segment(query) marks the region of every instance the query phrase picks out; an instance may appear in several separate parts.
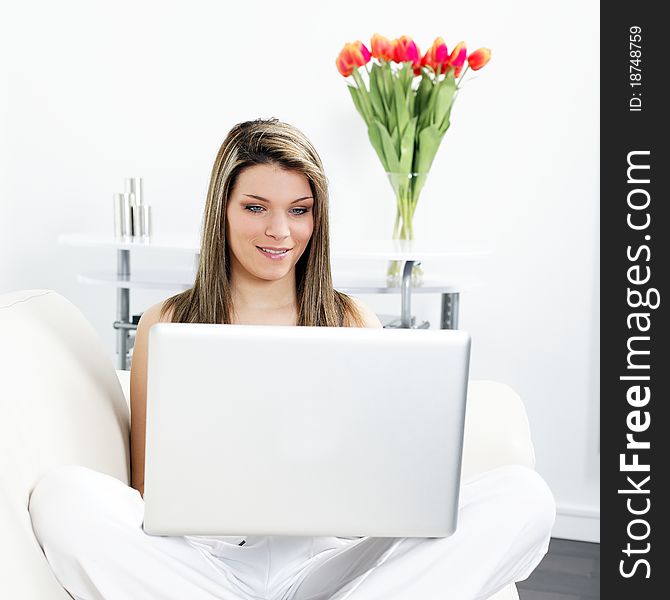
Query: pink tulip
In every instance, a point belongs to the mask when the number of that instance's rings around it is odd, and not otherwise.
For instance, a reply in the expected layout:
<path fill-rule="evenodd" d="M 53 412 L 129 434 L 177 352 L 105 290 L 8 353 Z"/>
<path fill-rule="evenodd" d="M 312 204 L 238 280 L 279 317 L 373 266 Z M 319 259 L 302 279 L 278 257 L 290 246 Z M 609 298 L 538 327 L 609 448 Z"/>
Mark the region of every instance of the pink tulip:
<path fill-rule="evenodd" d="M 472 70 L 476 71 L 480 69 L 486 65 L 489 61 L 491 57 L 491 50 L 487 48 L 480 48 L 470 54 L 467 59 L 469 65 Z"/>
<path fill-rule="evenodd" d="M 367 48 L 363 43 L 358 40 L 357 41 L 353 43 L 358 46 L 359 51 L 360 51 L 363 58 L 363 63 L 356 66 L 362 66 L 370 61 L 371 55 L 370 51 Z"/>
<path fill-rule="evenodd" d="M 380 60 L 389 61 L 394 60 L 393 45 L 391 41 L 385 37 L 375 33 L 372 37 L 371 42 L 372 56 Z"/>
<path fill-rule="evenodd" d="M 447 68 L 452 67 L 454 68 L 454 76 L 458 77 L 460 74 L 465 62 L 467 53 L 465 42 L 459 42 L 453 50 L 446 62 Z"/>
<path fill-rule="evenodd" d="M 415 66 L 420 65 L 420 59 L 421 59 L 418 47 L 410 37 L 406 36 L 401 36 L 401 37 L 393 41 L 393 50 L 394 60 L 399 63 L 404 62 L 410 62 Z"/>
<path fill-rule="evenodd" d="M 446 69 L 446 63 L 449 55 L 446 44 L 442 38 L 438 36 L 433 43 L 422 59 L 421 66 L 429 66 L 435 73 L 439 72 L 444 73 Z"/>

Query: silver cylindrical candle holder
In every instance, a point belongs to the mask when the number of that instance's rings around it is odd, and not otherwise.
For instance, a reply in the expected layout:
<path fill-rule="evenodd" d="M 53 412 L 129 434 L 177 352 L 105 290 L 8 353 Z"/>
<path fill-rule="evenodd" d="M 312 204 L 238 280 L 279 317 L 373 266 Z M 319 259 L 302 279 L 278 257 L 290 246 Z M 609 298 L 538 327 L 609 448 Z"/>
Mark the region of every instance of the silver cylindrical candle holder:
<path fill-rule="evenodd" d="M 150 238 L 152 234 L 151 205 L 146 204 L 142 204 L 139 208 L 140 208 L 140 223 L 142 235 L 145 238 Z"/>
<path fill-rule="evenodd" d="M 136 204 L 131 204 L 132 226 L 132 234 L 133 238 L 141 237 L 141 207 Z"/>
<path fill-rule="evenodd" d="M 143 205 L 144 203 L 143 186 L 143 182 L 141 177 L 135 177 L 135 187 L 136 201 L 138 205 Z"/>
<path fill-rule="evenodd" d="M 123 205 L 124 209 L 124 234 L 133 238 L 139 238 L 151 235 L 151 221 L 150 212 L 145 207 L 143 196 L 143 183 L 141 177 L 129 177 L 124 180 L 125 191 L 123 195 L 124 199 Z"/>
<path fill-rule="evenodd" d="M 124 194 L 118 193 L 113 194 L 114 218 L 114 234 L 117 239 L 123 237 L 124 233 Z"/>
<path fill-rule="evenodd" d="M 143 185 L 141 177 L 131 177 L 125 179 L 125 192 L 128 194 L 132 193 L 134 196 L 136 204 L 140 205 L 144 203 L 143 192 Z"/>
<path fill-rule="evenodd" d="M 123 233 L 124 237 L 132 237 L 132 213 L 131 194 L 125 193 L 123 195 Z M 134 203 L 134 198 L 132 198 L 132 199 Z"/>

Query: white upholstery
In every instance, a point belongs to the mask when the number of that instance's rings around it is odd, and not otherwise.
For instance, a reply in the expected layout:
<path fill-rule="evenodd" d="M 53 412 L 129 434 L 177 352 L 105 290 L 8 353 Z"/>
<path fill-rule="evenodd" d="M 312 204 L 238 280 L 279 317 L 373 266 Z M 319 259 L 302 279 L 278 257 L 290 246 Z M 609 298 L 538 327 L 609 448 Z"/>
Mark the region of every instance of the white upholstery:
<path fill-rule="evenodd" d="M 0 598 L 28 600 L 66 600 L 71 598 L 55 579 L 33 533 L 27 508 L 30 494 L 38 479 L 53 466 L 61 464 L 82 464 L 129 483 L 129 372 L 115 370 L 93 328 L 73 304 L 53 290 L 25 290 L 0 295 L 0 374 Z M 464 475 L 506 464 L 535 465 L 525 410 L 521 399 L 506 385 L 488 381 L 471 381 L 469 387 L 463 469 Z M 489 600 L 519 600 L 515 586 L 510 585 Z"/>

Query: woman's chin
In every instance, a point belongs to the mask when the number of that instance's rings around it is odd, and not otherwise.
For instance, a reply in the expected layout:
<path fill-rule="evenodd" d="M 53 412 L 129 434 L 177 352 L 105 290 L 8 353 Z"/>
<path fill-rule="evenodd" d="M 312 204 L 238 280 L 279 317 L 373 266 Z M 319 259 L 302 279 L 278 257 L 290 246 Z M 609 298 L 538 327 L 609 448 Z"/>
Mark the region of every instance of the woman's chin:
<path fill-rule="evenodd" d="M 261 280 L 264 280 L 269 282 L 281 280 L 293 274 L 295 265 L 291 262 L 278 261 L 274 261 L 261 256 L 258 262 L 254 260 L 242 262 L 237 262 L 236 269 L 241 273 L 246 272 L 248 276 Z"/>
<path fill-rule="evenodd" d="M 291 268 L 268 268 L 264 269 L 258 269 L 251 272 L 258 278 L 268 281 L 277 281 L 285 278 L 291 274 Z"/>

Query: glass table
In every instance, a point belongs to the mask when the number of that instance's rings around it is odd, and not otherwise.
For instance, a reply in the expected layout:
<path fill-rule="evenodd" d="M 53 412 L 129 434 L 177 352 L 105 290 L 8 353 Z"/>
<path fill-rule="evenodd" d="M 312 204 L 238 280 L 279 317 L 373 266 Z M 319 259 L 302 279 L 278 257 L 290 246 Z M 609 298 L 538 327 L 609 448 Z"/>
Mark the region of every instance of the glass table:
<path fill-rule="evenodd" d="M 121 239 L 109 234 L 63 234 L 57 239 L 60 244 L 78 247 L 114 248 L 117 255 L 116 269 L 105 269 L 80 274 L 76 277 L 80 283 L 109 286 L 116 289 L 116 319 L 112 325 L 117 331 L 118 369 L 127 369 L 129 351 L 132 346 L 131 333 L 138 326 L 130 314 L 130 290 L 137 289 L 187 290 L 192 286 L 199 257 L 200 245 L 198 236 L 182 233 L 153 235 L 150 239 Z M 379 315 L 383 325 L 390 328 L 423 328 L 429 326 L 426 322 L 417 324 L 411 314 L 411 295 L 428 293 L 441 294 L 440 329 L 458 329 L 460 292 L 481 285 L 476 279 L 455 278 L 449 281 L 426 281 L 420 286 L 411 286 L 411 274 L 413 266 L 427 260 L 437 260 L 448 265 L 468 260 L 482 258 L 488 254 L 486 250 L 475 248 L 450 248 L 439 242 L 376 240 L 340 240 L 331 243 L 331 259 L 335 265 L 340 259 L 356 262 L 367 260 L 396 260 L 403 263 L 401 286 L 389 288 L 380 269 L 378 278 L 357 269 L 350 273 L 333 267 L 333 284 L 337 290 L 351 294 L 401 294 L 400 317 Z M 152 270 L 131 270 L 131 251 L 151 251 L 174 250 L 186 252 L 195 255 L 194 269 Z"/>

